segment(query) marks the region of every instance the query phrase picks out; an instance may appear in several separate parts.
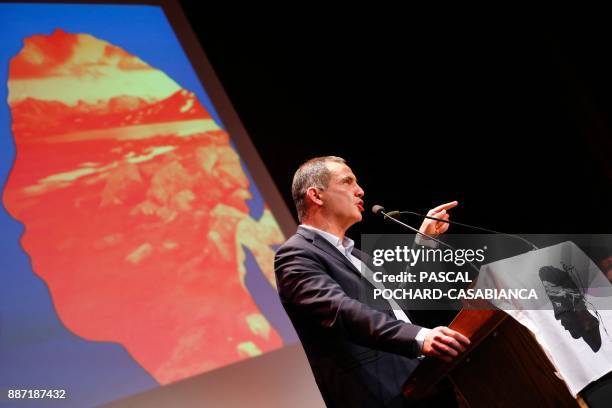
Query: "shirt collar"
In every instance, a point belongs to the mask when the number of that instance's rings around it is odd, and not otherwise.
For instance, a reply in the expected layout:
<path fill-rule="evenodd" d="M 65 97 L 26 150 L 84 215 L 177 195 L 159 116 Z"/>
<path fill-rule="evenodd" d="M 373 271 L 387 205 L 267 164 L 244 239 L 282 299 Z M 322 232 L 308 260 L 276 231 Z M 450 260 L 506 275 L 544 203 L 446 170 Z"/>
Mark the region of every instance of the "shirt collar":
<path fill-rule="evenodd" d="M 309 225 L 304 224 L 300 224 L 301 227 L 311 230 L 317 233 L 328 241 L 334 246 L 342 251 L 347 253 L 351 253 L 354 247 L 354 241 L 346 236 L 342 240 L 334 234 L 328 232 Z"/>

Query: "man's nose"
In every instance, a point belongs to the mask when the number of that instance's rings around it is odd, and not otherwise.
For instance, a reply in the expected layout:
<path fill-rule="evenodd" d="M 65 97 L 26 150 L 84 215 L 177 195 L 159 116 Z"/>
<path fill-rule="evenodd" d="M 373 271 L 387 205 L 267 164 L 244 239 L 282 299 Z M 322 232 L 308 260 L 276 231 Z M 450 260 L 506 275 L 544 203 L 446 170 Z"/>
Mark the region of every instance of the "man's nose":
<path fill-rule="evenodd" d="M 358 185 L 357 184 L 357 188 L 355 194 L 358 197 L 362 198 L 364 195 L 365 194 L 363 189 Z"/>

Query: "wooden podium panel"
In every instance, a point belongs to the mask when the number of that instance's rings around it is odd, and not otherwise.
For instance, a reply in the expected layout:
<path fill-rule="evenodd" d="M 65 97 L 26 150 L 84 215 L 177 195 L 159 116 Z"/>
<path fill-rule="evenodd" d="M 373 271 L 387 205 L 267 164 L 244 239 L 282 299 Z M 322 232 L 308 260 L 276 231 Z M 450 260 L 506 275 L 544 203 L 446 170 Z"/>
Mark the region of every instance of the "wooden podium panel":
<path fill-rule="evenodd" d="M 573 398 L 563 381 L 555 375 L 553 366 L 529 330 L 503 312 L 495 310 L 469 310 L 463 309 L 449 326 L 469 337 L 472 343 L 469 349 L 455 361 L 449 364 L 437 359 L 427 359 L 423 361 L 404 385 L 404 393 L 409 399 L 418 400 L 429 393 L 442 378 L 449 377 L 470 408 L 512 407 L 579 407 L 579 403 Z"/>

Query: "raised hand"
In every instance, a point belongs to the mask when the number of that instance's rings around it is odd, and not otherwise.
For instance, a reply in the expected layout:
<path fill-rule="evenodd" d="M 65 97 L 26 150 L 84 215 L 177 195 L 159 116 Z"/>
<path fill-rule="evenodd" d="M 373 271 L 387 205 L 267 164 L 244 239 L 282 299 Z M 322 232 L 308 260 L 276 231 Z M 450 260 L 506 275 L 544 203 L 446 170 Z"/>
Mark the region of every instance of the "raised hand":
<path fill-rule="evenodd" d="M 449 228 L 449 224 L 444 222 L 429 219 L 425 218 L 419 229 L 421 232 L 431 236 L 436 237 L 446 232 Z M 458 201 L 453 201 L 438 206 L 428 211 L 427 215 L 432 217 L 441 218 L 439 219 L 449 220 L 449 216 L 448 211 L 458 205 Z"/>

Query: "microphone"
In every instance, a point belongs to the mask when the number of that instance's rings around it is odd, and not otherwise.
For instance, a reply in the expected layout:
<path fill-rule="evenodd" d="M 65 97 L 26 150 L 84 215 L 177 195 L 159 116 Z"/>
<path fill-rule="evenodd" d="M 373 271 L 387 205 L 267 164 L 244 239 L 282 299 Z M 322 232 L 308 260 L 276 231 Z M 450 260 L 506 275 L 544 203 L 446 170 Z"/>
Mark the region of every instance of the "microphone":
<path fill-rule="evenodd" d="M 457 249 L 449 244 L 422 232 L 415 228 L 402 222 L 397 219 L 402 213 L 399 211 L 393 211 L 386 213 L 384 208 L 380 205 L 374 205 L 372 208 L 372 212 L 376 215 L 382 215 L 386 218 L 406 228 L 415 232 L 448 248 L 454 251 Z M 468 264 L 475 270 L 477 275 L 479 274 L 479 270 L 472 262 L 468 261 Z M 447 221 L 445 220 L 439 220 L 442 221 Z"/>
<path fill-rule="evenodd" d="M 411 211 L 392 211 L 385 214 L 389 217 L 395 218 L 399 218 L 403 214 L 409 214 L 450 224 L 463 226 L 464 227 L 475 229 L 491 233 L 503 235 L 509 237 L 520 240 L 530 246 L 532 250 L 538 250 L 539 248 L 534 244 L 528 240 L 518 235 L 501 232 L 481 227 L 454 221 L 447 220 L 434 217 L 426 215 Z"/>
<path fill-rule="evenodd" d="M 379 215 L 382 211 L 383 214 L 385 210 L 383 206 L 379 205 L 374 205 L 371 210 L 375 215 Z"/>
<path fill-rule="evenodd" d="M 398 211 L 391 211 L 389 212 L 385 212 L 384 215 L 388 217 L 391 217 L 395 219 L 399 219 L 402 212 Z M 385 211 L 384 207 L 383 207 L 379 205 L 375 205 L 372 207 L 372 211 L 375 215 L 379 215 L 380 213 Z"/>
<path fill-rule="evenodd" d="M 415 228 L 402 222 L 397 219 L 400 213 L 399 211 L 394 211 L 386 214 L 384 207 L 380 205 L 374 205 L 372 208 L 372 212 L 376 215 L 382 215 L 386 218 L 408 229 L 429 239 L 447 247 L 451 249 L 455 249 L 452 246 L 440 240 L 422 232 Z M 395 213 L 392 215 L 390 214 Z"/>

